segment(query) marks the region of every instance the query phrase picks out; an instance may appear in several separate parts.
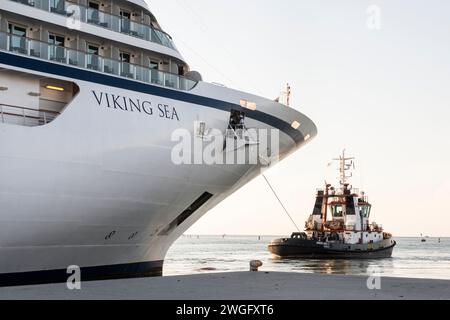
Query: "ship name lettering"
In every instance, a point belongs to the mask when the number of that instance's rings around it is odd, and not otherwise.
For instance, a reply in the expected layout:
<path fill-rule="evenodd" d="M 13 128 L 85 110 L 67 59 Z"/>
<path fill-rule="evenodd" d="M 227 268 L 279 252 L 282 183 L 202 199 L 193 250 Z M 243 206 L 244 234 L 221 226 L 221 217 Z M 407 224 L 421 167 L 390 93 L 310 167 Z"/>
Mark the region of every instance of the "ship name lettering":
<path fill-rule="evenodd" d="M 160 103 L 158 104 L 153 104 L 151 101 L 138 99 L 139 98 L 133 98 L 102 92 L 98 92 L 92 89 L 92 92 L 96 101 L 99 106 L 118 110 L 131 112 L 142 113 L 151 116 L 155 115 L 153 105 L 157 106 L 158 111 L 157 116 L 164 119 L 180 121 L 179 115 L 175 107 L 165 104 Z"/>

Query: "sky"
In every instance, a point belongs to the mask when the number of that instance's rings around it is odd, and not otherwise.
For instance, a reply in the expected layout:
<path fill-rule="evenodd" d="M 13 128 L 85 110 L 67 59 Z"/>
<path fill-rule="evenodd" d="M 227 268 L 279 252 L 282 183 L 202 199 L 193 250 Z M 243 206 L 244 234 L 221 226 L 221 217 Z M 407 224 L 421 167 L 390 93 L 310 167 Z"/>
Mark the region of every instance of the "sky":
<path fill-rule="evenodd" d="M 287 81 L 292 85 L 292 107 L 309 116 L 317 125 L 319 133 L 314 140 L 265 174 L 300 228 L 311 213 L 314 203 L 316 189 L 323 186 L 324 180 L 336 174 L 326 165 L 344 149 L 356 158 L 356 170 L 353 185 L 364 189 L 372 205 L 372 218 L 395 236 L 450 236 L 450 18 L 450 2 L 445 0 L 416 1 L 408 0 L 367 1 L 361 0 L 213 0 L 153 0 L 148 3 L 164 29 L 171 34 L 178 48 L 193 70 L 201 72 L 205 81 L 222 83 L 230 87 L 270 98 L 276 98 Z M 263 179 L 259 177 L 213 209 L 189 230 L 188 234 L 287 235 L 296 230 Z M 381 18 L 373 24 L 376 12 Z"/>

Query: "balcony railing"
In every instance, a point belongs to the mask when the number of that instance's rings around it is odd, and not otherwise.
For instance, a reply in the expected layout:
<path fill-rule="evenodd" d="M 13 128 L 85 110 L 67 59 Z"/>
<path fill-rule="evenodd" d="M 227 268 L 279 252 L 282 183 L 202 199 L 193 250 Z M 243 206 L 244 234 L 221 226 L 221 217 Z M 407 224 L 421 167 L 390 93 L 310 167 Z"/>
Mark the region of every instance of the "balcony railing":
<path fill-rule="evenodd" d="M 68 1 L 62 0 L 10 0 L 57 14 L 69 17 L 76 20 L 108 29 L 159 44 L 170 48 L 176 50 L 176 48 L 170 36 L 163 31 L 155 28 L 151 26 L 136 22 L 126 18 L 91 8 Z"/>
<path fill-rule="evenodd" d="M 0 122 L 5 123 L 16 124 L 26 126 L 38 126 L 47 124 L 54 120 L 59 114 L 58 112 L 46 110 L 38 109 L 40 110 L 4 104 L 0 104 Z"/>
<path fill-rule="evenodd" d="M 185 91 L 189 91 L 196 86 L 197 82 L 178 75 L 161 71 L 144 66 L 128 63 L 73 49 L 54 45 L 44 42 L 24 37 L 12 35 L 4 32 L 0 32 L 0 50 L 2 50 L 50 61 L 100 72 L 167 87 Z"/>

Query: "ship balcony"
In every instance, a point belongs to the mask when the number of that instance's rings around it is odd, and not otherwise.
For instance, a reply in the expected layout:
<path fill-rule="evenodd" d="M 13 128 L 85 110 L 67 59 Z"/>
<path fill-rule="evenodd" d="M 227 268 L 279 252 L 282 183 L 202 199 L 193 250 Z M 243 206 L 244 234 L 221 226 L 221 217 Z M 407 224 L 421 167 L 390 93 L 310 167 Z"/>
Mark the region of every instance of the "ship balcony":
<path fill-rule="evenodd" d="M 0 32 L 0 50 L 5 51 L 62 64 L 126 78 L 184 91 L 191 91 L 197 84 L 197 82 L 182 76 L 140 65 L 124 62 L 74 49 L 50 44 L 45 42 L 21 36 L 12 35 L 4 32 Z"/>
<path fill-rule="evenodd" d="M 150 25 L 137 22 L 122 16 L 116 15 L 72 2 L 64 0 L 9 0 L 56 14 L 65 16 L 86 23 L 145 40 L 164 46 L 177 51 L 172 39 L 167 33 Z"/>
<path fill-rule="evenodd" d="M 24 71 L 19 71 L 6 68 L 0 68 L 0 125 L 4 124 L 31 127 L 44 126 L 52 122 L 62 114 L 66 108 L 74 99 L 79 92 L 79 88 L 74 82 L 34 74 Z"/>
<path fill-rule="evenodd" d="M 18 106 L 9 105 L 0 103 L 0 123 L 5 123 L 18 125 L 25 126 L 40 126 L 45 125 L 51 122 L 58 117 L 61 113 L 55 111 L 42 109 L 37 109 L 39 110 Z"/>

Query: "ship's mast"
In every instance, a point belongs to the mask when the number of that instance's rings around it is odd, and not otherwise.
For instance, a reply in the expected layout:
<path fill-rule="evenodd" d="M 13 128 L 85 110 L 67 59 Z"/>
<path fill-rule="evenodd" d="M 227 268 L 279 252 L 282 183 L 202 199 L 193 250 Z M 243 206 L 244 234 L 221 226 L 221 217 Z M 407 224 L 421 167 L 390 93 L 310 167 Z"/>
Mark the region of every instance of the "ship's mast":
<path fill-rule="evenodd" d="M 324 232 L 326 223 L 328 218 L 327 213 L 328 215 L 328 208 L 329 192 L 331 185 L 326 183 L 322 210 L 322 224 L 321 231 Z"/>
<path fill-rule="evenodd" d="M 347 157 L 345 156 L 345 152 L 346 150 L 344 149 L 341 156 L 336 159 L 332 159 L 335 161 L 339 161 L 340 165 L 339 164 L 340 180 L 340 184 L 344 186 L 344 185 L 348 185 L 348 179 L 352 177 L 353 176 L 351 172 L 350 171 L 354 165 L 354 157 Z M 350 172 L 349 174 L 347 173 Z"/>
<path fill-rule="evenodd" d="M 286 104 L 289 108 L 290 104 L 291 92 L 291 88 L 289 84 L 290 83 L 287 83 L 286 92 L 287 98 L 287 102 L 286 100 L 287 104 Z"/>

